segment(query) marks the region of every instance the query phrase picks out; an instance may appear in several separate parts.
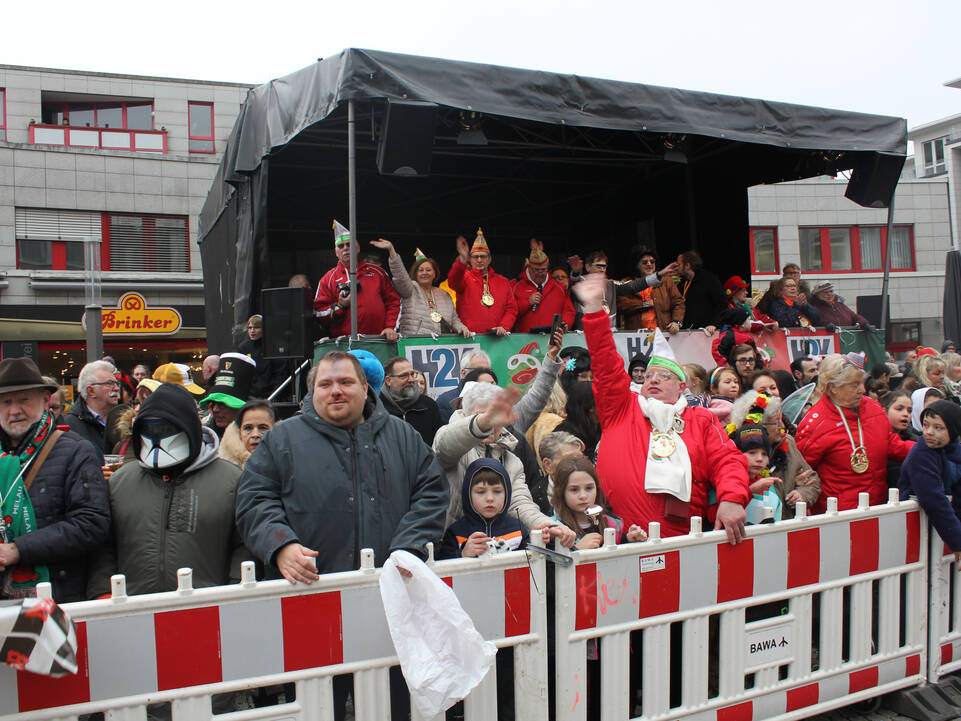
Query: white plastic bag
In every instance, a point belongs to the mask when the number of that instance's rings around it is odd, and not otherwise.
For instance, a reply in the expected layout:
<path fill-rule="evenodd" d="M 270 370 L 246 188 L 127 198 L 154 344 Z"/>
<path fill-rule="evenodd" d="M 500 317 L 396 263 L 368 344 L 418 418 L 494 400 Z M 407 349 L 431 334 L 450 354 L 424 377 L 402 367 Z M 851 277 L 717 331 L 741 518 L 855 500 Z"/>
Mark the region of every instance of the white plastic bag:
<path fill-rule="evenodd" d="M 380 589 L 388 627 L 413 701 L 424 718 L 433 718 L 466 696 L 485 676 L 495 659 L 496 645 L 482 638 L 451 589 L 417 557 L 405 551 L 394 551 L 385 563 L 380 578 Z M 397 566 L 412 572 L 412 578 L 402 577 Z"/>

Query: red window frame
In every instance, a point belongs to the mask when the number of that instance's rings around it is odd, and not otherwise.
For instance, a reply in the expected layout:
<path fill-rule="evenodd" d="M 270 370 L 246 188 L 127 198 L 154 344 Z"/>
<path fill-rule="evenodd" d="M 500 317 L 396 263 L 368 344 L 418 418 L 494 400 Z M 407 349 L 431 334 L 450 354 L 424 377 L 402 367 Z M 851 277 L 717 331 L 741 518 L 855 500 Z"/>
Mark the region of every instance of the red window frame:
<path fill-rule="evenodd" d="M 52 240 L 48 241 L 51 245 L 51 267 L 38 270 L 69 270 L 73 271 L 78 269 L 67 268 L 66 260 L 67 256 L 66 249 L 67 242 L 76 243 L 78 241 L 58 241 Z M 102 270 L 108 270 L 109 258 L 109 249 L 103 241 L 101 244 L 101 262 Z M 19 243 L 22 239 L 15 239 L 16 267 L 20 269 Z"/>
<path fill-rule="evenodd" d="M 0 86 L 0 141 L 6 141 L 6 130 L 7 126 L 6 117 L 6 89 Z"/>
<path fill-rule="evenodd" d="M 188 116 L 187 121 L 188 139 L 188 148 L 190 153 L 202 153 L 211 154 L 215 153 L 215 125 L 214 106 L 213 102 L 197 101 L 188 101 Z M 190 129 L 190 122 L 191 114 L 195 108 L 201 108 L 204 107 L 208 108 L 210 119 L 210 136 L 196 136 L 191 134 Z M 210 149 L 195 149 L 189 148 L 189 144 L 191 140 L 210 141 L 211 145 Z"/>
<path fill-rule="evenodd" d="M 800 251 L 800 230 L 818 230 L 819 234 L 821 254 L 821 269 L 817 270 L 802 268 L 803 272 L 840 274 L 859 273 L 883 273 L 887 250 L 887 225 L 844 226 L 835 225 L 831 226 L 799 226 L 799 253 Z M 870 268 L 866 269 L 862 267 L 861 241 L 861 230 L 866 228 L 880 229 L 881 243 L 881 268 Z M 841 229 L 849 231 L 849 240 L 851 247 L 852 267 L 848 269 L 837 269 L 833 267 L 830 248 L 830 230 Z M 909 234 L 910 254 L 910 267 L 892 267 L 891 271 L 907 272 L 916 270 L 916 250 L 913 224 L 896 224 L 894 228 L 906 228 Z M 753 264 L 753 245 L 752 247 L 752 266 Z"/>
<path fill-rule="evenodd" d="M 94 106 L 94 124 L 90 126 L 74 126 L 69 123 L 69 114 L 70 102 L 64 102 L 60 103 L 65 121 L 63 126 L 52 125 L 54 127 L 75 127 L 79 129 L 90 127 L 95 128 L 107 127 L 99 125 L 98 118 L 99 106 L 109 104 L 114 106 L 119 102 L 121 106 L 122 114 L 122 126 L 118 128 L 114 127 L 109 128 L 109 130 L 120 130 L 149 131 L 153 131 L 153 112 L 154 104 L 152 100 L 149 103 L 151 109 L 151 128 L 143 129 L 134 129 L 128 128 L 127 111 L 128 105 L 144 105 L 148 103 L 140 101 L 127 103 L 126 101 L 84 103 Z M 42 104 L 50 106 L 56 105 L 58 103 L 48 102 Z"/>
<path fill-rule="evenodd" d="M 780 264 L 778 234 L 778 230 L 776 226 L 752 226 L 749 230 L 749 241 L 752 275 L 759 275 L 776 276 L 780 274 Z M 757 269 L 755 259 L 755 255 L 754 234 L 756 230 L 767 230 L 771 231 L 773 235 L 774 255 L 774 269 L 771 271 L 762 271 Z"/>

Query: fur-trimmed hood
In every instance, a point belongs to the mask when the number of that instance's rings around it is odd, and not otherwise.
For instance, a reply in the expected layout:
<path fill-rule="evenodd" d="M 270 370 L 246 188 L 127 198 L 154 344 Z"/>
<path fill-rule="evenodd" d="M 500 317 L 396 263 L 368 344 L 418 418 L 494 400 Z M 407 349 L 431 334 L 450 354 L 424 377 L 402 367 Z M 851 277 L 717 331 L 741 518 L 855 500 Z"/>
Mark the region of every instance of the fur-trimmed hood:
<path fill-rule="evenodd" d="M 221 458 L 228 461 L 241 468 L 242 468 L 251 454 L 244 446 L 240 436 L 239 427 L 232 422 L 225 428 L 218 452 Z"/>

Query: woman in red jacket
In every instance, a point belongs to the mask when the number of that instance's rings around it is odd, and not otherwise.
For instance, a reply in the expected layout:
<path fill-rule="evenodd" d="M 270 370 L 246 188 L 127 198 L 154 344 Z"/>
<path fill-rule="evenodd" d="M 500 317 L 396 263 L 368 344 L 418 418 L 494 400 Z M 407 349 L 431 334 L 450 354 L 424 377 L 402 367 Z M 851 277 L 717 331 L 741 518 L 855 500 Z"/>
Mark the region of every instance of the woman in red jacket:
<path fill-rule="evenodd" d="M 821 478 L 822 492 L 812 511 L 819 514 L 825 510 L 827 497 L 837 497 L 839 510 L 857 508 L 859 492 L 869 492 L 871 505 L 884 504 L 887 498 L 887 460 L 903 461 L 913 445 L 894 433 L 884 411 L 878 403 L 865 395 L 863 370 L 845 356 L 833 354 L 823 360 L 819 369 L 819 389 L 824 395 L 808 412 L 801 422 L 796 438 L 797 445 L 805 459 Z"/>

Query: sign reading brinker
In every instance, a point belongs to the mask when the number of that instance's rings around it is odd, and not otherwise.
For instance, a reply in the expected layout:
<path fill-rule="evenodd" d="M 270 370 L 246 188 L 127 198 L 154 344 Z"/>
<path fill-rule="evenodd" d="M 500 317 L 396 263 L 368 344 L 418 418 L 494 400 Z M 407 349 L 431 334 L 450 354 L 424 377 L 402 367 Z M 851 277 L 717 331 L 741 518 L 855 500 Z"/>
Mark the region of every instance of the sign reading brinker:
<path fill-rule="evenodd" d="M 181 327 L 182 317 L 176 309 L 169 307 L 148 307 L 145 299 L 137 292 L 126 292 L 119 300 L 116 308 L 104 308 L 102 312 L 102 334 L 107 335 L 170 335 L 176 333 Z M 82 326 L 86 328 L 85 313 Z"/>
<path fill-rule="evenodd" d="M 745 672 L 786 662 L 793 658 L 794 617 L 779 617 L 750 624 L 745 628 Z"/>

